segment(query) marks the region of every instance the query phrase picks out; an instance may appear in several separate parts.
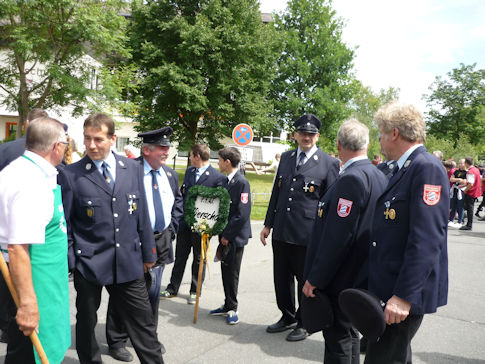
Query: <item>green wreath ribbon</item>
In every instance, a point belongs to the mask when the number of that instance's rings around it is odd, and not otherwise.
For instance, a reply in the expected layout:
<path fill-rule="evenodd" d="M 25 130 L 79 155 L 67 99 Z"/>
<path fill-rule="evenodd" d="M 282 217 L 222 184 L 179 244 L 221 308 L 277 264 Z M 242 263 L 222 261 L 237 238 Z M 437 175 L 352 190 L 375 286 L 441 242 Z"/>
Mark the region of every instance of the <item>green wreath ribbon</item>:
<path fill-rule="evenodd" d="M 212 188 L 201 185 L 195 185 L 189 188 L 185 205 L 184 214 L 184 218 L 189 227 L 191 227 L 192 231 L 196 232 L 202 235 L 205 234 L 209 234 L 209 236 L 217 235 L 221 233 L 227 225 L 230 205 L 230 197 L 228 191 L 223 187 L 218 187 Z M 212 229 L 207 226 L 209 225 L 198 224 L 195 215 L 195 203 L 198 195 L 207 198 L 219 198 L 219 206 L 218 217 Z"/>

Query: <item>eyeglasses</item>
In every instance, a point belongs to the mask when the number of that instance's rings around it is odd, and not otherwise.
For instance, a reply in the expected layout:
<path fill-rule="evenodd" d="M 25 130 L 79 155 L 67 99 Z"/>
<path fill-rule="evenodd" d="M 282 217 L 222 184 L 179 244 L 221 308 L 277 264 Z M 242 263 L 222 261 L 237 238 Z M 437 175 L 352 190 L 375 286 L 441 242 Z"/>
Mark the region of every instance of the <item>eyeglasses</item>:
<path fill-rule="evenodd" d="M 57 142 L 65 145 L 67 145 L 65 146 L 69 145 L 69 142 L 65 141 L 59 141 Z"/>

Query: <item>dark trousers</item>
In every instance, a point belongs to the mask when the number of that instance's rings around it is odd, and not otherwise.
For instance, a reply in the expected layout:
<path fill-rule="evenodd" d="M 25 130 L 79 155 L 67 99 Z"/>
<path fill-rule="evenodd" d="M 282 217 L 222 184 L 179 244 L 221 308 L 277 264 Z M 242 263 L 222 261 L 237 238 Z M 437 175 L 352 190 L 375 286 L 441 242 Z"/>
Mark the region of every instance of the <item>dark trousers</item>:
<path fill-rule="evenodd" d="M 198 274 L 201 251 L 201 236 L 188 230 L 182 230 L 177 234 L 176 245 L 175 260 L 169 285 L 167 286 L 167 290 L 175 294 L 177 294 L 181 284 L 187 260 L 191 250 L 193 251 L 192 273 L 192 277 L 190 291 L 191 294 L 196 294 L 197 288 Z M 204 264 L 202 282 L 204 281 L 205 275 L 205 262 Z"/>
<path fill-rule="evenodd" d="M 464 199 L 458 200 L 457 196 L 454 196 L 450 201 L 450 207 L 451 211 L 449 220 L 453 222 L 456 214 L 458 213 L 458 223 L 462 223 L 464 218 Z"/>
<path fill-rule="evenodd" d="M 115 309 L 115 307 L 109 298 L 106 322 L 106 334 L 107 342 L 110 348 L 125 348 L 128 338 L 128 334 L 122 320 Z M 150 287 L 148 287 L 148 294 L 154 320 L 156 330 L 158 326 L 158 312 L 160 299 L 159 295 L 162 276 L 164 265 L 158 266 L 151 269 L 150 276 Z M 145 273 L 145 279 L 147 279 L 146 275 L 149 273 Z"/>
<path fill-rule="evenodd" d="M 225 298 L 224 309 L 229 310 L 237 311 L 238 305 L 237 297 L 239 278 L 241 263 L 244 250 L 244 247 L 236 247 L 234 256 L 230 262 L 221 262 L 221 267 L 222 279 L 224 290 Z"/>
<path fill-rule="evenodd" d="M 300 306 L 302 294 L 302 289 L 304 284 L 303 277 L 306 252 L 306 247 L 288 243 L 274 239 L 272 240 L 273 254 L 273 269 L 274 281 L 277 305 L 282 313 L 285 323 L 290 324 L 297 321 L 299 326 L 302 326 L 301 321 Z M 295 303 L 295 277 L 297 281 L 297 294 L 299 307 L 296 311 Z"/>
<path fill-rule="evenodd" d="M 0 330 L 7 332 L 9 325 L 12 320 L 15 321 L 14 317 L 15 317 L 17 309 L 9 291 L 8 287 L 4 278 L 2 274 L 0 274 Z"/>
<path fill-rule="evenodd" d="M 32 342 L 29 337 L 25 336 L 22 331 L 21 332 L 14 318 L 9 323 L 7 333 L 9 341 L 7 347 L 7 354 L 5 360 L 5 364 L 35 364 L 35 361 Z"/>
<path fill-rule="evenodd" d="M 470 196 L 466 194 L 464 196 L 464 208 L 467 213 L 467 223 L 466 225 L 471 228 L 473 223 L 474 207 L 474 205 L 476 198 Z"/>
<path fill-rule="evenodd" d="M 482 211 L 485 206 L 485 190 L 482 195 L 482 200 L 477 209 L 477 212 Z"/>
<path fill-rule="evenodd" d="M 398 324 L 387 325 L 383 334 L 377 342 L 368 342 L 366 355 L 364 364 L 401 364 L 412 363 L 411 341 L 421 324 L 424 315 L 410 315 L 405 320 Z"/>
<path fill-rule="evenodd" d="M 161 345 L 158 340 L 152 312 L 148 297 L 145 280 L 141 278 L 136 280 L 124 283 L 108 285 L 105 287 L 109 294 L 113 308 L 119 316 L 124 325 L 139 359 L 141 363 L 163 363 L 161 351 Z M 97 285 L 88 281 L 76 270 L 74 274 L 74 285 L 77 292 L 76 303 L 76 349 L 81 363 L 101 363 L 100 350 L 95 335 L 95 328 L 97 321 L 97 312 L 101 299 L 102 286 Z"/>
<path fill-rule="evenodd" d="M 359 364 L 360 354 L 360 343 L 358 333 L 352 326 L 350 322 L 340 309 L 338 304 L 338 300 L 336 297 L 332 299 L 332 306 L 334 314 L 334 322 L 331 327 L 323 329 L 322 331 L 325 343 L 324 364 Z"/>

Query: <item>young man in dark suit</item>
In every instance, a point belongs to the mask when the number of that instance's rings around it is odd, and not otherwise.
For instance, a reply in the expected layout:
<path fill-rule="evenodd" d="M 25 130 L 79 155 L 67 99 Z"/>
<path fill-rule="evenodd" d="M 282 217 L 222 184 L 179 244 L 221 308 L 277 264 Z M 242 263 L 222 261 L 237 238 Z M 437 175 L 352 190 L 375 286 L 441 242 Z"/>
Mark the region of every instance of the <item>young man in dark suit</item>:
<path fill-rule="evenodd" d="M 271 333 L 277 333 L 292 329 L 286 339 L 290 341 L 297 341 L 304 340 L 307 336 L 307 332 L 302 326 L 300 310 L 295 308 L 295 277 L 297 281 L 298 304 L 300 301 L 304 282 L 303 275 L 307 245 L 316 218 L 317 204 L 328 188 L 338 176 L 339 166 L 338 160 L 321 151 L 316 145 L 318 139 L 321 122 L 317 117 L 311 114 L 305 114 L 294 122 L 295 130 L 294 137 L 298 144 L 298 148 L 282 154 L 275 180 L 263 228 L 260 234 L 261 243 L 266 246 L 266 239 L 273 229 L 272 238 L 274 274 L 274 281 L 277 305 L 282 313 L 281 318 L 275 323 L 267 327 L 266 332 Z"/>
<path fill-rule="evenodd" d="M 334 312 L 334 321 L 331 327 L 323 329 L 325 344 L 324 364 L 359 364 L 359 346 L 358 333 L 340 309 L 338 302 L 339 293 L 346 288 L 352 288 L 358 278 L 368 254 L 370 237 L 376 201 L 387 185 L 387 178 L 367 159 L 367 150 L 369 142 L 369 132 L 368 127 L 354 119 L 342 123 L 337 135 L 337 145 L 340 159 L 343 165 L 338 178 L 319 202 L 317 217 L 307 251 L 304 277 L 306 281 L 302 292 L 308 297 L 315 297 L 314 289 L 322 290 L 329 298 Z"/>
<path fill-rule="evenodd" d="M 76 305 L 76 349 L 81 363 L 101 363 L 101 352 L 95 337 L 95 328 L 97 321 L 97 311 L 100 305 L 102 288 L 105 287 L 112 299 L 113 308 L 119 316 L 142 363 L 163 363 L 160 343 L 157 338 L 156 329 L 145 283 L 144 274 L 156 261 L 155 243 L 147 208 L 144 187 L 139 164 L 135 161 L 116 155 L 110 150 L 117 140 L 114 131 L 114 121 L 106 114 L 98 113 L 88 117 L 84 123 L 84 139 L 87 155 L 79 162 L 66 166 L 61 173 L 61 183 L 65 215 L 68 228 L 69 258 L 69 267 L 74 270 L 74 285 L 77 292 Z M 126 348 L 117 348 L 109 351 L 112 357 L 129 359 Z"/>
<path fill-rule="evenodd" d="M 201 235 L 193 232 L 182 217 L 180 223 L 176 243 L 175 260 L 170 282 L 166 289 L 160 293 L 160 298 L 170 298 L 177 295 L 181 284 L 187 260 L 191 250 L 193 251 L 192 273 L 192 277 L 189 295 L 188 304 L 195 304 L 198 277 L 199 263 L 201 251 Z M 190 159 L 192 166 L 187 169 L 181 189 L 184 207 L 188 191 L 194 185 L 202 185 L 208 187 L 213 187 L 222 186 L 225 177 L 221 173 L 211 166 L 209 162 L 210 154 L 209 148 L 203 144 L 197 144 L 191 147 L 190 155 Z M 205 265 L 202 280 L 202 283 L 205 275 Z"/>
<path fill-rule="evenodd" d="M 239 322 L 237 307 L 238 308 L 237 294 L 240 269 L 244 248 L 251 236 L 250 214 L 251 210 L 250 187 L 249 183 L 245 177 L 238 171 L 238 166 L 241 159 L 241 154 L 235 147 L 228 147 L 218 151 L 219 159 L 219 167 L 220 171 L 227 175 L 227 181 L 223 184 L 229 193 L 231 202 L 228 219 L 228 223 L 223 232 L 219 235 L 220 245 L 220 252 L 222 278 L 225 296 L 225 302 L 221 307 L 210 311 L 210 315 L 224 315 L 228 324 L 233 325 Z"/>

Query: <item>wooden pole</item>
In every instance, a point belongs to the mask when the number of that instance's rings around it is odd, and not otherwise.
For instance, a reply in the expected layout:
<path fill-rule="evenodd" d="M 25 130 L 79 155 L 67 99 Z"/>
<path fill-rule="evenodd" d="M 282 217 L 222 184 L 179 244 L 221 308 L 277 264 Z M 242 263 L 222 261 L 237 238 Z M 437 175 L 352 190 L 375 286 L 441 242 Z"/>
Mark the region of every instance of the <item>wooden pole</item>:
<path fill-rule="evenodd" d="M 201 251 L 199 265 L 198 277 L 196 295 L 196 301 L 194 310 L 194 314 L 193 323 L 195 324 L 197 323 L 199 303 L 200 293 L 202 281 L 202 277 L 204 266 L 204 262 L 206 261 L 207 255 L 208 235 L 204 233 L 201 237 Z"/>
<path fill-rule="evenodd" d="M 11 279 L 8 267 L 2 254 L 0 252 L 0 267 L 3 276 L 5 280 L 17 308 L 19 307 L 19 300 Z M 40 359 L 42 364 L 50 364 L 47 357 L 41 344 L 36 332 L 34 330 L 30 336 L 32 343 L 35 348 Z"/>

